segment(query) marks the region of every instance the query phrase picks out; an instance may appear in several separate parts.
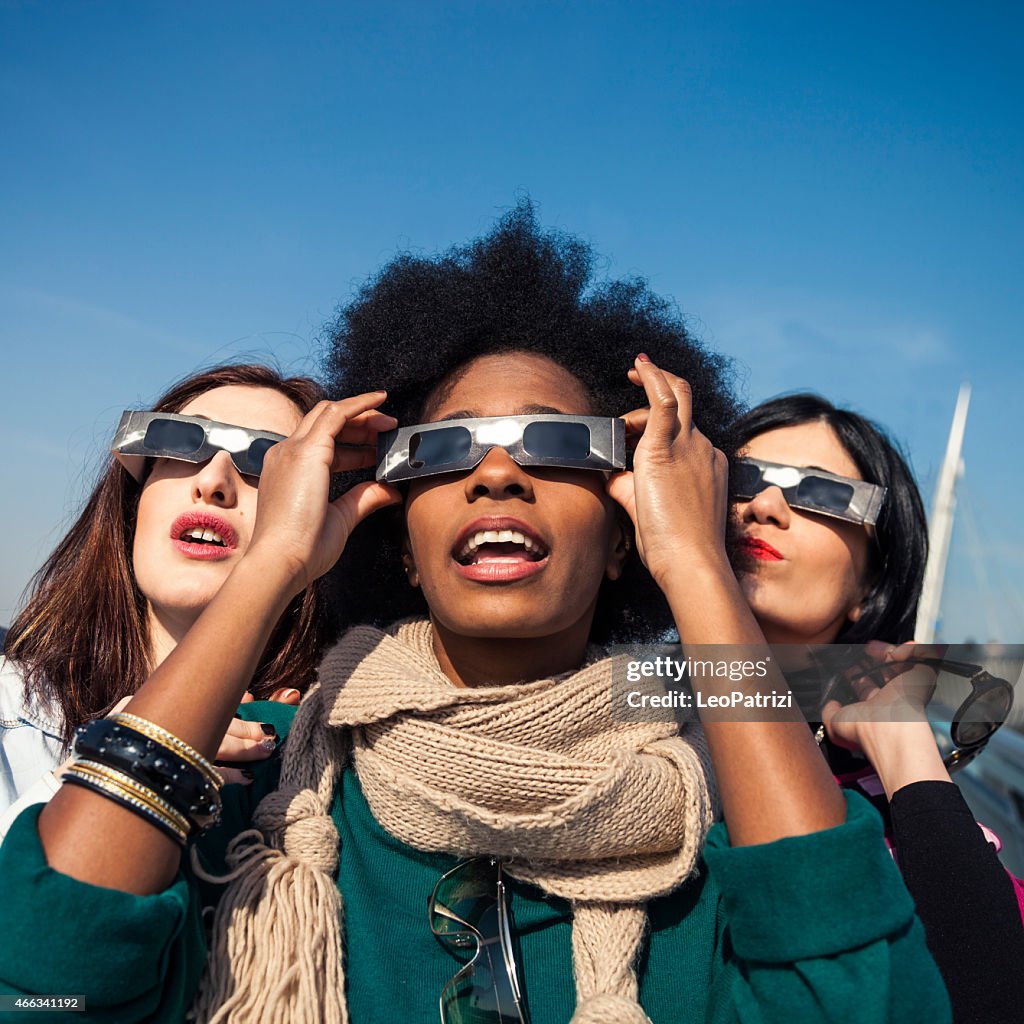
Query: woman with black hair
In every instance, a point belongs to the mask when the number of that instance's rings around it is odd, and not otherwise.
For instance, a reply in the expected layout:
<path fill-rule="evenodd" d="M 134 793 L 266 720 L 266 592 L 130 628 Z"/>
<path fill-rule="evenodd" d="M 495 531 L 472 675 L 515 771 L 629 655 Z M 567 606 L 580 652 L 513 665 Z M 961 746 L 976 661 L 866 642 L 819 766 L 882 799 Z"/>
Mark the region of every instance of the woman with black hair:
<path fill-rule="evenodd" d="M 928 551 L 926 519 L 919 492 L 904 458 L 881 427 L 814 394 L 795 394 L 767 401 L 740 418 L 733 433 L 741 459 L 733 476 L 742 588 L 768 641 L 777 644 L 859 644 L 892 673 L 916 652 L 912 640 Z M 898 675 L 880 689 L 868 676 L 853 680 L 858 698 L 869 706 L 829 699 L 820 710 L 822 747 L 836 775 L 877 795 L 877 805 L 890 820 L 896 857 L 925 926 L 929 946 L 946 980 L 957 1022 L 1011 1020 L 1024 1002 L 1024 938 L 1017 884 L 1001 866 L 944 765 L 925 712 L 931 670 L 924 668 Z M 817 507 L 803 497 L 797 480 L 810 470 L 831 477 L 851 495 L 849 509 Z M 855 510 L 859 491 L 864 505 Z M 924 686 L 914 673 L 925 673 Z M 816 685 L 822 675 L 810 672 Z"/>
<path fill-rule="evenodd" d="M 86 991 L 97 1020 L 180 1020 L 194 995 L 199 1020 L 327 1022 L 454 1022 L 614 1024 L 720 1020 L 945 1021 L 949 1007 L 873 810 L 856 797 L 843 801 L 799 715 L 784 713 L 774 722 L 642 723 L 613 716 L 612 661 L 597 644 L 613 637 L 636 638 L 673 621 L 687 643 L 728 642 L 758 653 L 764 645 L 724 553 L 728 463 L 714 446 L 735 411 L 719 362 L 696 346 L 664 305 L 637 282 L 591 287 L 591 253 L 575 240 L 540 232 L 529 208 L 518 209 L 484 239 L 435 259 L 399 257 L 339 317 L 332 368 L 340 400 L 317 408 L 267 455 L 253 544 L 207 611 L 129 705 L 134 730 L 177 751 L 183 775 L 208 795 L 197 774 L 231 716 L 276 611 L 345 553 L 338 579 L 353 627 L 322 661 L 318 683 L 291 720 L 280 761 L 224 808 L 224 821 L 182 861 L 180 847 L 140 809 L 67 785 L 42 812 L 16 821 L 0 859 L 15 934 L 0 934 L 0 969 L 9 988 Z M 44 967 L 36 931 L 58 900 L 80 903 L 84 922 L 48 936 Z M 331 473 L 370 468 L 384 433 L 380 479 L 353 481 L 330 503 Z M 639 435 L 631 471 L 625 471 L 621 414 L 644 395 L 650 411 L 630 418 Z M 84 737 L 89 750 L 123 751 L 124 734 Z M 201 901 L 217 902 L 210 938 L 203 942 Z M 726 823 L 709 828 L 716 799 L 712 763 Z M 391 524 L 370 513 L 403 506 Z M 428 615 L 393 621 L 415 603 Z M 89 972 L 81 966 L 85 941 L 94 943 Z M 210 817 L 205 799 L 189 820 Z"/>

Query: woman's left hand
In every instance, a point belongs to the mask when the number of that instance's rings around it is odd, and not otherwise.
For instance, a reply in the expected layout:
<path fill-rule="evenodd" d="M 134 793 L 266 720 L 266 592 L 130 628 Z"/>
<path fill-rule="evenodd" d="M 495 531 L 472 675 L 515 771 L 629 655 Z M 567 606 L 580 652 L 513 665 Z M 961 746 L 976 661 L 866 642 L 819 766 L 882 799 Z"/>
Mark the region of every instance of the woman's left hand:
<path fill-rule="evenodd" d="M 838 745 L 865 755 L 870 761 L 890 798 L 901 787 L 917 781 L 949 781 L 949 776 L 936 743 L 925 710 L 935 688 L 936 674 L 934 669 L 916 659 L 941 656 L 944 650 L 910 642 L 896 646 L 873 640 L 865 647 L 866 653 L 877 659 L 882 682 L 881 687 L 865 674 L 850 682 L 859 702 L 843 705 L 836 700 L 827 701 L 822 710 L 822 720 L 831 740 Z"/>
<path fill-rule="evenodd" d="M 692 391 L 686 381 L 658 367 L 643 355 L 628 372 L 630 380 L 644 388 L 650 407 L 630 412 L 624 417 L 629 435 L 641 435 L 633 455 L 633 470 L 616 473 L 608 481 L 608 493 L 626 510 L 634 524 L 639 554 L 650 572 L 663 588 L 666 575 L 681 565 L 700 560 L 718 569 L 727 564 L 724 547 L 725 521 L 728 498 L 728 460 L 692 423 Z"/>

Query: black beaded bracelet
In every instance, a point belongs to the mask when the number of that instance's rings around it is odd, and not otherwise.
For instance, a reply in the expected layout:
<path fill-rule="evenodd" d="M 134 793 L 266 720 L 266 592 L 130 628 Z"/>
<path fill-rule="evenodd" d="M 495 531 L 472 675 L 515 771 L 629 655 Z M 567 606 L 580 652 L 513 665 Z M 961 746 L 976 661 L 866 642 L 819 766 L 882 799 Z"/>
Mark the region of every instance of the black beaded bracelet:
<path fill-rule="evenodd" d="M 108 719 L 98 719 L 76 729 L 75 753 L 79 756 L 120 771 L 152 791 L 188 819 L 194 834 L 201 834 L 220 820 L 221 802 L 218 790 L 206 776 L 174 750 L 124 724 Z"/>

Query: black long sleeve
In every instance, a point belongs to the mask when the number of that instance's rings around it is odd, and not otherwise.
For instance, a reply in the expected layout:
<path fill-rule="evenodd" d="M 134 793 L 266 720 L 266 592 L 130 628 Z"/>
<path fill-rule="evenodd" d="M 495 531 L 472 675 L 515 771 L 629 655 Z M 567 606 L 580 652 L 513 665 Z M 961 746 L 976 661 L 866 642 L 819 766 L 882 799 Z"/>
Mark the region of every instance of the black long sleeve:
<path fill-rule="evenodd" d="M 906 884 L 914 899 L 926 933 L 927 943 L 949 989 L 955 1024 L 1012 1024 L 1024 1021 L 1024 928 L 1015 890 L 992 845 L 986 841 L 959 789 L 950 782 L 924 781 L 905 786 L 894 794 L 890 806 L 896 855 Z"/>

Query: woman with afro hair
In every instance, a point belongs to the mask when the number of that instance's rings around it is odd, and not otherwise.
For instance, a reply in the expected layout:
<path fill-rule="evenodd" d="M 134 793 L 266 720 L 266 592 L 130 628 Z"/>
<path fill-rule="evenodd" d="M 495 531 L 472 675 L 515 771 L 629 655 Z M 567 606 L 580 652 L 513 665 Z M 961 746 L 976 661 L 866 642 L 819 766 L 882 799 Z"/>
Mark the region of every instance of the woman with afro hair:
<path fill-rule="evenodd" d="M 8 991 L 82 991 L 93 1020 L 181 1020 L 190 1004 L 197 1020 L 532 1024 L 638 1024 L 699 1021 L 948 1021 L 949 1004 L 872 808 L 838 792 L 799 714 L 703 724 L 620 714 L 607 642 L 652 640 L 673 624 L 686 644 L 724 643 L 763 659 L 763 641 L 726 558 L 727 457 L 715 447 L 735 413 L 724 362 L 695 344 L 669 306 L 636 281 L 594 285 L 592 252 L 576 239 L 541 231 L 527 204 L 508 214 L 488 236 L 436 258 L 399 256 L 362 289 L 334 323 L 329 371 L 337 401 L 317 408 L 267 454 L 253 543 L 209 609 L 128 706 L 138 729 L 197 766 L 217 748 L 280 606 L 332 566 L 348 631 L 322 661 L 317 682 L 299 709 L 246 706 L 289 734 L 281 753 L 247 790 L 226 789 L 221 823 L 194 842 L 190 857 L 138 808 L 71 785 L 15 823 L 0 860 L 16 923 L 0 941 L 0 964 Z M 53 913 L 58 901 L 87 911 L 71 921 Z M 202 905 L 217 906 L 204 935 Z"/>

